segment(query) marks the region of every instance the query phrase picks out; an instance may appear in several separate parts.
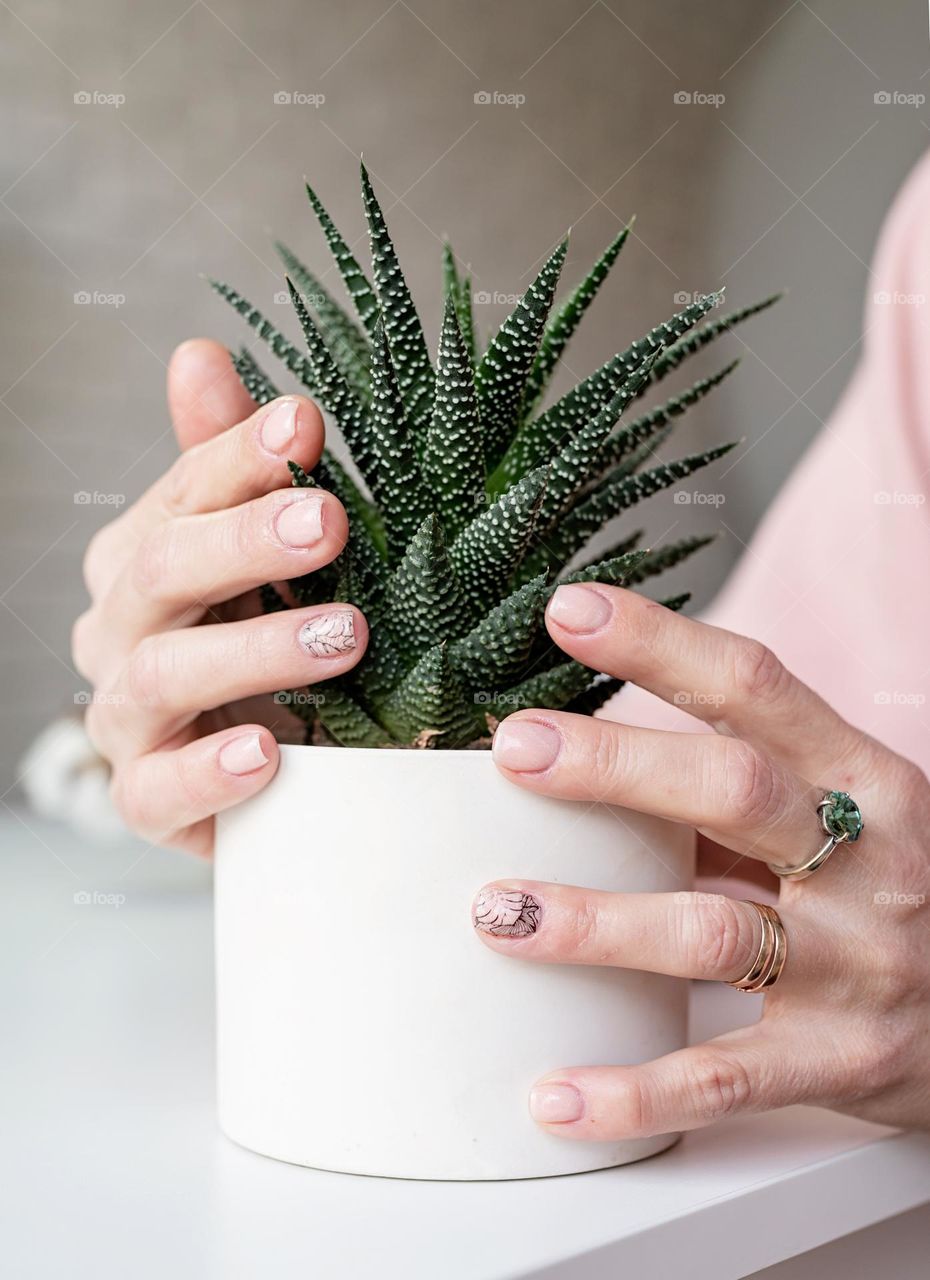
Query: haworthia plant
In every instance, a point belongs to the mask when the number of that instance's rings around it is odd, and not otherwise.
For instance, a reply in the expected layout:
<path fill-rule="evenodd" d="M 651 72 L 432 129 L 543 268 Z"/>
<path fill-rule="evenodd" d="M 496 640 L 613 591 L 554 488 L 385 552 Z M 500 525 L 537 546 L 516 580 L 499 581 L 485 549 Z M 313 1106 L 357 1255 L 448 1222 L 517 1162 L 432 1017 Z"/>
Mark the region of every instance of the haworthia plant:
<path fill-rule="evenodd" d="M 315 687 L 312 698 L 280 695 L 307 724 L 307 740 L 359 747 L 457 748 L 486 745 L 495 721 L 516 709 L 534 706 L 593 714 L 622 684 L 568 659 L 547 638 L 545 606 L 560 582 L 596 582 L 635 587 L 685 560 L 712 539 L 696 536 L 642 548 L 643 532 L 622 533 L 607 552 L 584 556 L 587 542 L 614 518 L 721 457 L 732 443 L 662 462 L 654 454 L 685 412 L 717 387 L 736 362 L 626 420 L 629 407 L 688 357 L 775 301 L 774 297 L 722 316 L 710 316 L 722 295 L 708 292 L 617 354 L 546 408 L 545 391 L 573 333 L 607 277 L 630 233 L 624 227 L 563 304 L 553 306 L 569 242 L 560 242 L 496 334 L 482 345 L 475 330 L 470 284 L 447 243 L 442 250 L 443 316 L 434 362 L 370 176 L 362 167 L 362 194 L 372 256 L 367 274 L 311 187 L 306 191 L 349 300 L 349 310 L 292 250 L 276 243 L 303 341 L 290 339 L 234 288 L 211 282 L 334 421 L 355 465 L 351 472 L 327 450 L 310 475 L 291 462 L 293 484 L 319 486 L 337 495 L 349 514 L 350 540 L 334 565 L 288 584 L 298 606 L 337 599 L 361 606 L 371 625 L 366 657 L 350 674 Z M 280 394 L 248 348 L 232 357 L 243 384 L 259 405 Z M 261 596 L 268 612 L 290 607 L 281 592 L 268 585 Z M 660 603 L 679 610 L 688 598 L 680 595 Z"/>

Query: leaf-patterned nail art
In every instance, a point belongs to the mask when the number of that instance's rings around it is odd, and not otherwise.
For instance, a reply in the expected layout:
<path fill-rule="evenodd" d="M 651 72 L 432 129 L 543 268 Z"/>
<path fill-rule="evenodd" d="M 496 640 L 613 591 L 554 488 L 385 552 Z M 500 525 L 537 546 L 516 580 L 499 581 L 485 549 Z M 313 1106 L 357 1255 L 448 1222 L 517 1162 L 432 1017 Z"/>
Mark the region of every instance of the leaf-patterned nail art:
<path fill-rule="evenodd" d="M 351 610 L 341 610 L 332 612 L 316 615 L 302 625 L 298 634 L 298 639 L 303 648 L 314 657 L 332 657 L 354 650 L 356 643 L 354 628 L 354 615 Z"/>
<path fill-rule="evenodd" d="M 540 904 L 532 895 L 516 891 L 508 891 L 491 888 L 482 891 L 476 899 L 474 907 L 474 925 L 479 930 L 495 936 L 525 936 L 533 933 L 537 930 Z"/>

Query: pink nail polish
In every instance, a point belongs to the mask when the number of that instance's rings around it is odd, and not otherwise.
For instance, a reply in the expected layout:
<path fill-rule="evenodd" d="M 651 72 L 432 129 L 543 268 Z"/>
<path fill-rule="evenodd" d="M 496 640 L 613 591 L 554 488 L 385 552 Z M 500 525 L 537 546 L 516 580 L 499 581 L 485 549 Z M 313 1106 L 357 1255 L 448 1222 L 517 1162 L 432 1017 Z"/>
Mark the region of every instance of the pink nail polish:
<path fill-rule="evenodd" d="M 584 1103 L 581 1093 L 574 1085 L 563 1083 L 538 1084 L 530 1091 L 529 1108 L 531 1117 L 539 1123 L 547 1124 L 572 1122 L 580 1119 L 584 1111 Z"/>
<path fill-rule="evenodd" d="M 473 926 L 481 932 L 498 937 L 525 937 L 536 932 L 541 903 L 532 895 L 516 890 L 507 890 L 492 886 L 481 890 L 475 900 L 473 910 Z"/>
<path fill-rule="evenodd" d="M 356 649 L 356 642 L 354 624 L 354 613 L 350 610 L 338 610 L 330 612 L 314 615 L 301 626 L 298 635 L 298 641 L 305 650 L 313 656 L 322 658 L 338 656 Z"/>
<path fill-rule="evenodd" d="M 285 545 L 294 548 L 305 548 L 313 545 L 323 538 L 323 501 L 320 493 L 311 493 L 293 500 L 278 513 L 276 524 L 276 532 Z"/>
<path fill-rule="evenodd" d="M 500 724 L 494 736 L 492 749 L 495 762 L 505 768 L 520 772 L 540 772 L 548 768 L 556 761 L 561 745 L 561 736 L 555 728 L 533 721 L 507 719 Z"/>
<path fill-rule="evenodd" d="M 581 584 L 568 584 L 558 588 L 548 606 L 548 617 L 567 630 L 577 634 L 587 634 L 600 630 L 611 617 L 612 607 L 608 598 L 594 588 Z"/>
<path fill-rule="evenodd" d="M 232 739 L 226 742 L 220 750 L 218 760 L 221 768 L 227 773 L 238 776 L 242 776 L 255 772 L 269 762 L 264 751 L 260 734 L 251 732 Z"/>
<path fill-rule="evenodd" d="M 260 427 L 260 440 L 266 450 L 275 454 L 282 454 L 295 437 L 297 428 L 297 413 L 298 405 L 295 400 L 285 400 L 275 405 L 263 420 Z"/>

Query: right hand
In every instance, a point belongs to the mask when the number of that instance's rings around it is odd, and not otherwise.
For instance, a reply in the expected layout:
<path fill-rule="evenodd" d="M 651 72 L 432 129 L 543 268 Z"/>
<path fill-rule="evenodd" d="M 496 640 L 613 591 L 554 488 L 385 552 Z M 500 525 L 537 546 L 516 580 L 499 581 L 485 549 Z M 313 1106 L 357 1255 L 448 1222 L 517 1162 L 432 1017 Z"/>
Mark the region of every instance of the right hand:
<path fill-rule="evenodd" d="M 75 623 L 72 644 L 75 666 L 95 686 L 85 723 L 96 749 L 111 763 L 113 800 L 127 825 L 148 840 L 205 855 L 213 852 L 214 816 L 263 788 L 277 770 L 278 746 L 267 725 L 297 722 L 270 694 L 329 679 L 353 668 L 365 651 L 369 632 L 362 613 L 348 604 L 322 605 L 263 615 L 256 588 L 266 582 L 285 581 L 332 563 L 345 545 L 349 527 L 343 505 L 327 492 L 289 487 L 288 459 L 310 470 L 320 457 L 325 432 L 319 410 L 309 399 L 288 395 L 257 410 L 241 385 L 223 346 L 197 339 L 178 348 L 169 366 L 168 399 L 182 455 L 133 506 L 94 536 L 84 559 L 84 574 L 92 605 Z"/>

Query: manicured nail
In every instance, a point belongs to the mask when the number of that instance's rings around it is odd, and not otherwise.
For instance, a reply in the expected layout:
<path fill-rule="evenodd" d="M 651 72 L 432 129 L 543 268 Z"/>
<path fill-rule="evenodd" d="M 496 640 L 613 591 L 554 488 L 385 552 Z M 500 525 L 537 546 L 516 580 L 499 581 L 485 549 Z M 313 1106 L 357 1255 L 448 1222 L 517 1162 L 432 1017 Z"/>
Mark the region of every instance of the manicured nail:
<path fill-rule="evenodd" d="M 494 887 L 488 887 L 479 891 L 473 906 L 473 921 L 475 928 L 482 932 L 498 937 L 521 937 L 536 933 L 540 904 L 534 896 L 518 891 L 509 891 Z"/>
<path fill-rule="evenodd" d="M 612 609 L 609 600 L 597 590 L 582 584 L 568 584 L 558 588 L 548 605 L 548 616 L 567 630 L 579 634 L 588 634 L 601 629 L 611 617 Z"/>
<path fill-rule="evenodd" d="M 298 633 L 298 640 L 302 647 L 314 657 L 329 657 L 338 656 L 355 649 L 356 643 L 354 624 L 354 613 L 350 610 L 339 610 L 331 612 L 315 615 L 303 624 Z"/>
<path fill-rule="evenodd" d="M 276 523 L 276 530 L 279 537 L 285 545 L 295 548 L 305 548 L 318 542 L 323 537 L 323 500 L 320 494 L 311 492 L 305 496 L 291 501 L 278 515 Z"/>
<path fill-rule="evenodd" d="M 263 420 L 260 429 L 260 437 L 263 447 L 271 453 L 280 454 L 285 451 L 296 435 L 298 402 L 294 400 L 286 400 L 277 404 Z"/>
<path fill-rule="evenodd" d="M 535 1085 L 530 1092 L 529 1107 L 531 1117 L 537 1122 L 547 1124 L 572 1122 L 581 1118 L 584 1110 L 584 1103 L 581 1093 L 574 1085 L 561 1083 Z"/>
<path fill-rule="evenodd" d="M 257 733 L 250 733 L 232 739 L 224 744 L 219 753 L 219 765 L 225 772 L 238 776 L 251 774 L 269 762 L 262 745 L 261 735 Z"/>
<path fill-rule="evenodd" d="M 533 721 L 508 719 L 502 722 L 495 733 L 492 746 L 493 756 L 496 762 L 505 768 L 520 772 L 540 772 L 551 766 L 558 756 L 562 738 L 556 729 Z"/>

